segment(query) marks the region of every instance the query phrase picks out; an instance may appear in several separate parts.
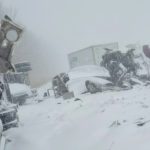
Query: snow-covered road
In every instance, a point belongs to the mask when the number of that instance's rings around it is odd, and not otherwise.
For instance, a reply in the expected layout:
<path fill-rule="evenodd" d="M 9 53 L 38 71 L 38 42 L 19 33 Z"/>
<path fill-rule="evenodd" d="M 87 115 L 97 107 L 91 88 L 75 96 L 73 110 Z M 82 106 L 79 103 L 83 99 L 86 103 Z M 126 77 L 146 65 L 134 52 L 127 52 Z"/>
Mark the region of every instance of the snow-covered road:
<path fill-rule="evenodd" d="M 129 91 L 113 92 L 109 92 L 99 93 L 91 95 L 89 94 L 80 96 L 78 97 L 82 100 L 74 101 L 74 99 L 64 101 L 61 99 L 56 100 L 53 98 L 47 99 L 40 103 L 27 105 L 20 107 L 19 111 L 20 121 L 20 127 L 9 130 L 5 133 L 11 141 L 7 145 L 6 150 L 149 150 L 150 148 L 150 123 L 148 122 L 142 126 L 137 126 L 138 122 L 142 122 L 150 120 L 150 87 L 135 87 L 134 89 Z"/>

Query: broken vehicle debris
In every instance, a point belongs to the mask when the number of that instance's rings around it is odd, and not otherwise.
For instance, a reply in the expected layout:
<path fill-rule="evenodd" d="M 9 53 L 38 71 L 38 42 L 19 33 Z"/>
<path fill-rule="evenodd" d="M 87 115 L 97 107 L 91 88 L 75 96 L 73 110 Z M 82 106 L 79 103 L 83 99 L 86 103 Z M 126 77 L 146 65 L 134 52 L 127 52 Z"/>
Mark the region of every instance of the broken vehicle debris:
<path fill-rule="evenodd" d="M 64 95 L 65 93 L 69 92 L 65 84 L 66 84 L 66 83 L 69 79 L 68 75 L 65 73 L 60 73 L 60 74 L 54 77 L 52 81 L 52 86 L 54 93 L 55 97 L 57 98 Z"/>
<path fill-rule="evenodd" d="M 127 79 L 127 75 L 129 75 L 136 76 L 137 74 L 137 70 L 139 66 L 134 61 L 134 52 L 133 54 L 134 49 L 130 49 L 132 50 L 129 50 L 125 53 L 123 53 L 119 51 L 111 52 L 107 53 L 102 57 L 103 59 L 101 63 L 101 65 L 105 67 L 109 72 L 111 78 L 109 79 L 115 84 L 113 85 L 121 86 L 123 85 L 123 81 Z"/>
<path fill-rule="evenodd" d="M 102 56 L 102 59 L 101 66 L 105 67 L 108 70 L 110 77 L 105 77 L 105 79 L 110 81 L 112 83 L 105 84 L 101 84 L 87 80 L 85 83 L 87 89 L 90 93 L 103 92 L 101 91 L 112 90 L 116 90 L 116 91 L 120 90 L 124 90 L 131 89 L 133 84 L 136 84 L 136 82 L 132 81 L 132 80 L 133 77 L 137 78 L 137 71 L 139 67 L 139 64 L 135 63 L 134 60 L 134 52 L 133 54 L 134 49 L 129 50 L 125 53 L 123 53 L 119 51 L 115 51 L 106 49 L 107 53 Z"/>

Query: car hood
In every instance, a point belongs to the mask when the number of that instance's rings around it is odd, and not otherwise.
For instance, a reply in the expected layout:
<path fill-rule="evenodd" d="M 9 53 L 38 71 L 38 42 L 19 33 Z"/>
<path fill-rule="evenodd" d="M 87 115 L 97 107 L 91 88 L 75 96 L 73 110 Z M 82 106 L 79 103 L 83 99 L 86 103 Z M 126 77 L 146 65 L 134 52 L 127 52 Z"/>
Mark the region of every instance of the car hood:
<path fill-rule="evenodd" d="M 102 77 L 100 76 L 108 77 L 110 76 L 108 71 L 103 67 L 91 65 L 89 65 L 85 66 L 77 67 L 69 71 L 68 75 L 70 80 L 79 78 L 90 77 Z"/>

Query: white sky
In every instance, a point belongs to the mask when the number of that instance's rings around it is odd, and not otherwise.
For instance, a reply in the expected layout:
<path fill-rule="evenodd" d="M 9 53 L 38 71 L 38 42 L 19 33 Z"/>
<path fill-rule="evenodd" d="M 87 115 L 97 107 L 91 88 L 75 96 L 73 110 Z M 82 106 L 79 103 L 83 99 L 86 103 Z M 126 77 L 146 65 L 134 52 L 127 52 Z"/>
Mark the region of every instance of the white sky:
<path fill-rule="evenodd" d="M 31 77 L 34 84 L 39 84 L 46 81 L 59 72 L 68 70 L 68 64 L 67 55 L 69 52 L 77 50 L 91 45 L 100 44 L 118 41 L 121 45 L 121 46 L 130 43 L 140 42 L 141 44 L 146 43 L 150 44 L 150 17 L 149 13 L 150 5 L 150 0 L 4 0 L 7 7 L 11 7 L 16 9 L 17 15 L 16 20 L 25 26 L 25 29 L 29 32 L 31 32 L 32 36 L 36 38 L 37 42 L 41 46 L 36 46 L 36 48 L 30 44 L 26 43 L 25 47 L 30 50 L 25 51 L 25 48 L 21 48 L 21 46 L 19 50 L 23 52 L 18 54 L 24 54 L 24 56 L 18 55 L 16 54 L 16 58 L 15 61 L 25 59 L 31 61 L 33 67 L 33 71 L 31 73 Z"/>

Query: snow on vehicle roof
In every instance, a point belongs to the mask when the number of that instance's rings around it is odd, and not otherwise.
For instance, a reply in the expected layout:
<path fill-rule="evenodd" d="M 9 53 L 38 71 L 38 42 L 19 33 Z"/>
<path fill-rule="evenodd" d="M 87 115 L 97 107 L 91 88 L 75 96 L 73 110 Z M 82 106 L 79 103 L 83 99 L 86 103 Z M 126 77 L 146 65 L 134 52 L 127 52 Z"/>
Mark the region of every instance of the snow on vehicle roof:
<path fill-rule="evenodd" d="M 31 95 L 31 91 L 30 87 L 24 84 L 14 83 L 10 83 L 12 84 L 9 84 L 10 91 L 12 95 L 16 95 L 25 93 L 29 95 Z"/>
<path fill-rule="evenodd" d="M 104 67 L 93 65 L 85 65 L 87 66 L 83 66 L 74 68 L 71 70 L 70 71 L 68 74 L 70 79 L 74 79 L 84 77 L 99 76 L 104 76 L 109 77 L 109 73 L 108 72 Z"/>
<path fill-rule="evenodd" d="M 83 82 L 86 83 L 84 82 L 88 80 L 94 83 L 104 84 L 111 83 L 111 82 L 105 79 L 98 77 L 92 77 L 88 76 L 90 77 L 83 77 L 77 78 L 70 80 L 66 83 L 68 85 L 73 84 L 79 82 Z"/>
<path fill-rule="evenodd" d="M 79 95 L 87 91 L 85 84 L 86 81 L 88 80 L 94 83 L 102 85 L 110 83 L 110 81 L 108 81 L 108 80 L 97 77 L 82 77 L 80 78 L 75 78 L 68 81 L 67 84 L 66 84 L 69 90 L 69 91 L 73 91 L 75 96 Z"/>

